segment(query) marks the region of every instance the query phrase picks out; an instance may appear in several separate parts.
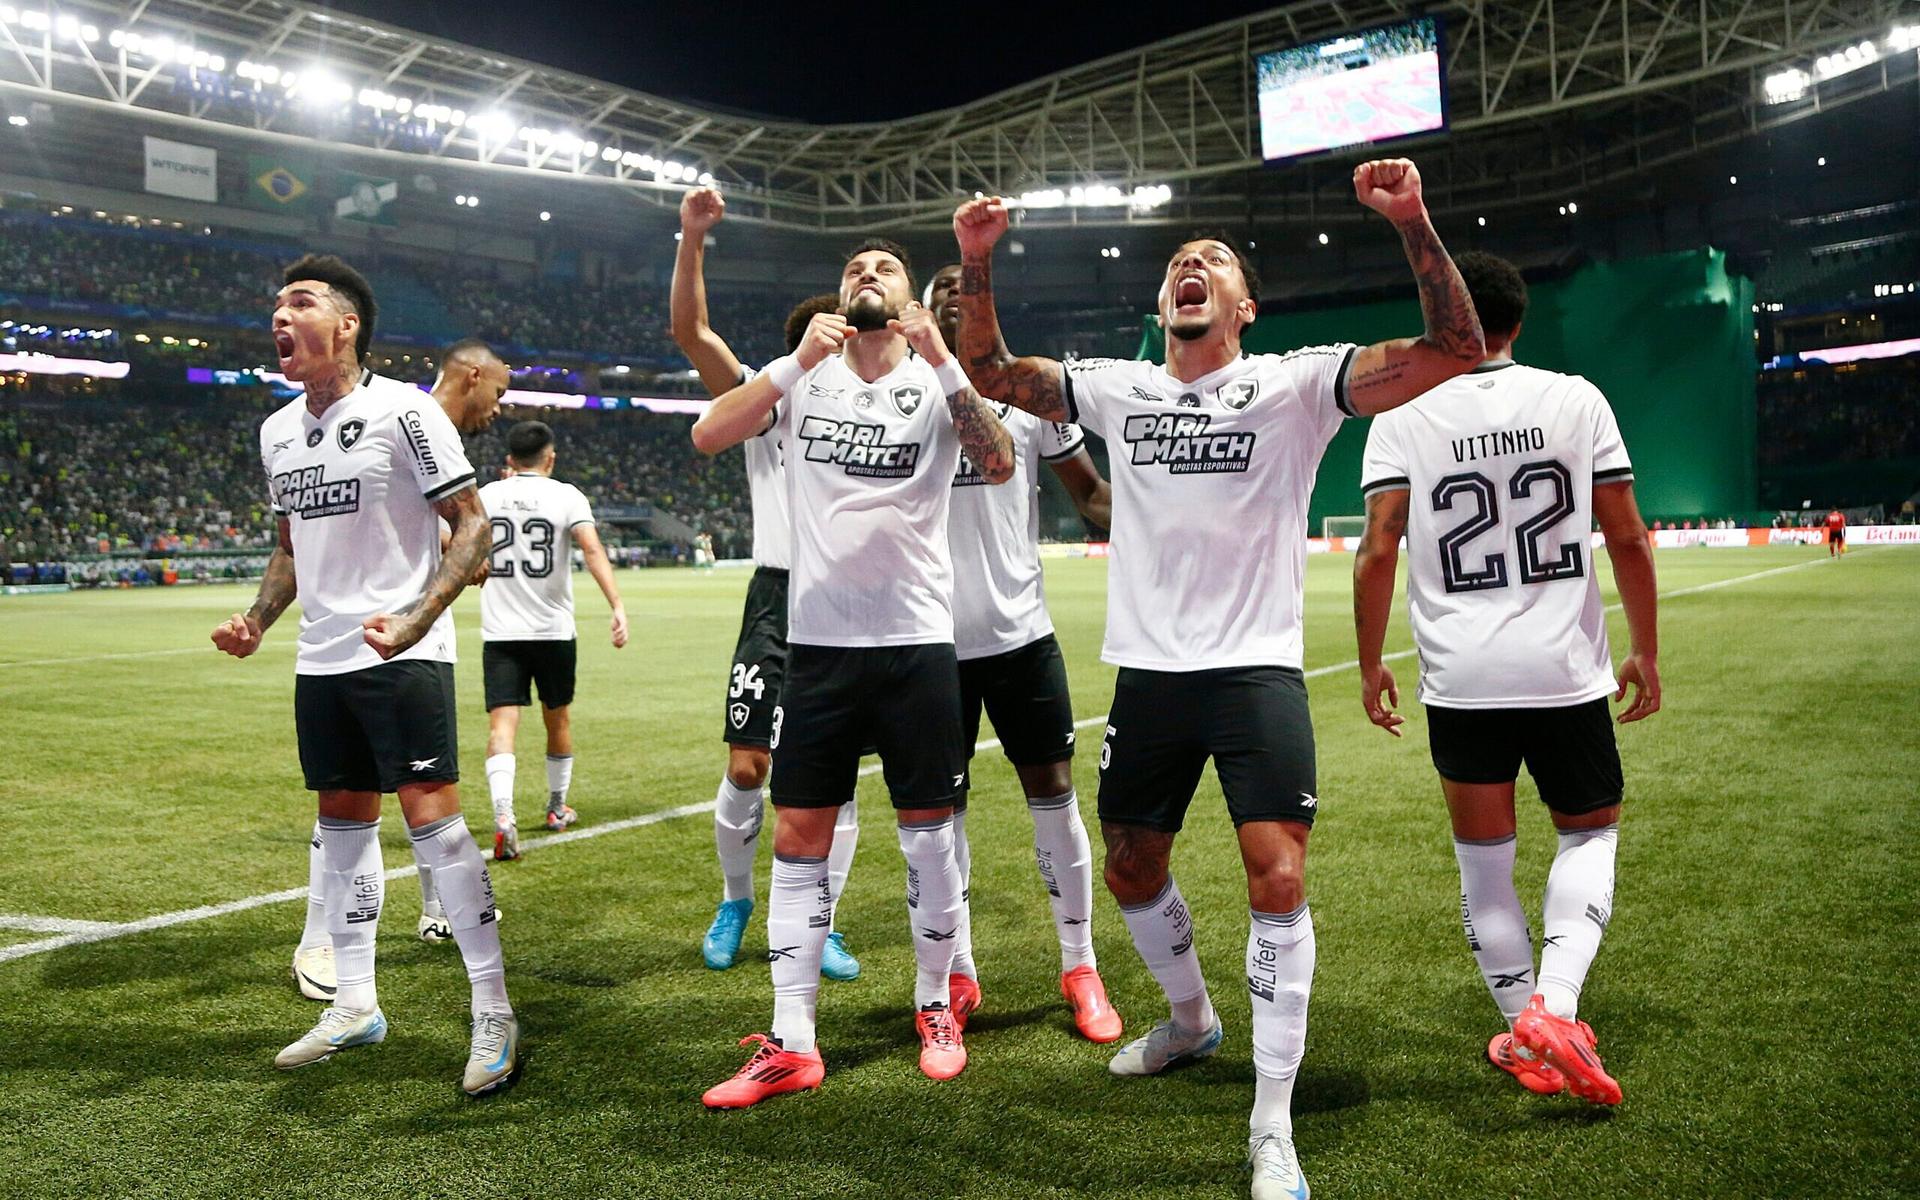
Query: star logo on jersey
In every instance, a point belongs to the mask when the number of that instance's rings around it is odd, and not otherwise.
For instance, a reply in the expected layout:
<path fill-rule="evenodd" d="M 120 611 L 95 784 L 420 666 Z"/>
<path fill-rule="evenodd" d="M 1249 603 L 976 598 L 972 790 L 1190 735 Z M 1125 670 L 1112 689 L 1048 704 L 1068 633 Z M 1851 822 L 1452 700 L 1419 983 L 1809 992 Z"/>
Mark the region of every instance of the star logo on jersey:
<path fill-rule="evenodd" d="M 310 448 L 318 446 L 323 439 L 324 435 L 322 430 L 316 428 L 309 431 L 306 440 L 306 445 Z"/>
<path fill-rule="evenodd" d="M 338 443 L 342 451 L 350 450 L 360 439 L 365 430 L 365 423 L 363 419 L 355 418 L 342 423 L 338 429 L 337 436 Z"/>
<path fill-rule="evenodd" d="M 750 714 L 749 706 L 743 702 L 736 702 L 729 706 L 729 719 L 734 729 L 744 729 Z"/>
<path fill-rule="evenodd" d="M 432 769 L 438 761 L 438 756 L 420 760 L 411 760 L 409 765 L 412 772 L 419 773 Z"/>
<path fill-rule="evenodd" d="M 1200 407 L 1200 399 L 1196 393 L 1183 393 L 1179 398 L 1176 403 L 1178 407 L 1187 408 L 1196 408 Z"/>
<path fill-rule="evenodd" d="M 904 417 L 912 417 L 921 406 L 925 399 L 925 389 L 917 385 L 902 385 L 891 389 L 890 398 L 895 409 Z"/>
<path fill-rule="evenodd" d="M 854 407 L 860 409 L 868 409 L 872 407 L 874 399 L 872 391 L 862 391 L 855 398 L 853 402 Z"/>
<path fill-rule="evenodd" d="M 1217 390 L 1217 395 L 1224 406 L 1234 411 L 1243 411 L 1250 406 L 1259 394 L 1259 383 L 1257 379 L 1244 379 L 1228 383 Z"/>

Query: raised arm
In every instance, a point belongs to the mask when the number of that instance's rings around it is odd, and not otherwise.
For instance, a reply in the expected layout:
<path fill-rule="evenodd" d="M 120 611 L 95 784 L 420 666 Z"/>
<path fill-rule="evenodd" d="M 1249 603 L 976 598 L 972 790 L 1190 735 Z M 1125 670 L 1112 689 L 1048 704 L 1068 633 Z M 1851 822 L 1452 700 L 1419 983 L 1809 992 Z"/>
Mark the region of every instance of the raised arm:
<path fill-rule="evenodd" d="M 933 368 L 948 402 L 952 422 L 965 453 L 989 484 L 1002 484 L 1013 476 L 1015 464 L 1011 435 L 976 390 L 945 345 L 932 311 L 917 302 L 908 302 L 900 318 L 890 320 L 889 327 L 907 338 L 910 345 Z"/>
<path fill-rule="evenodd" d="M 417 643 L 475 575 L 490 550 L 490 524 L 476 487 L 469 485 L 433 502 L 433 508 L 451 529 L 451 540 L 421 599 L 399 613 L 378 613 L 363 621 L 363 638 L 385 659 L 390 659 Z"/>
<path fill-rule="evenodd" d="M 1644 522 L 1639 514 L 1631 482 L 1597 484 L 1593 489 L 1593 511 L 1603 534 L 1628 626 L 1631 644 L 1617 674 L 1616 702 L 1625 696 L 1630 684 L 1636 691 L 1632 702 L 1618 718 L 1620 724 L 1639 720 L 1660 710 L 1662 697 L 1657 665 L 1657 585 L 1652 550 Z"/>
<path fill-rule="evenodd" d="M 1404 404 L 1433 387 L 1473 368 L 1485 358 L 1484 334 L 1466 286 L 1433 227 L 1423 201 L 1419 173 L 1410 159 L 1390 159 L 1362 163 L 1354 172 L 1354 188 L 1359 201 L 1390 219 L 1398 230 L 1417 282 L 1425 328 L 1420 338 L 1387 340 L 1358 350 L 1351 363 L 1346 390 L 1351 407 L 1358 415 L 1374 415 Z"/>
<path fill-rule="evenodd" d="M 594 525 L 584 522 L 573 527 L 572 536 L 581 549 L 587 570 L 601 590 L 611 608 L 610 627 L 612 644 L 617 650 L 628 642 L 628 621 L 608 557 Z"/>
<path fill-rule="evenodd" d="M 1399 543 L 1407 525 L 1410 492 L 1404 488 L 1374 491 L 1367 499 L 1367 522 L 1354 563 L 1354 608 L 1363 706 L 1370 721 L 1398 737 L 1404 718 L 1392 711 L 1399 703 L 1396 681 L 1381 657 L 1391 612 L 1396 576 Z M 1388 699 L 1384 706 L 1379 702 L 1383 691 Z"/>
<path fill-rule="evenodd" d="M 672 338 L 700 375 L 702 383 L 715 397 L 737 386 L 742 366 L 726 342 L 709 325 L 704 280 L 704 251 L 707 232 L 723 218 L 725 205 L 721 194 L 713 188 L 699 188 L 685 194 L 680 205 L 681 238 L 678 245 L 670 293 L 670 317 Z"/>
<path fill-rule="evenodd" d="M 1000 331 L 991 285 L 991 262 L 993 247 L 1008 228 L 1008 211 L 998 197 L 971 201 L 959 207 L 954 218 L 954 229 L 962 254 L 959 333 L 955 352 L 978 394 L 1021 409 L 1047 420 L 1064 421 L 1069 419 L 1064 397 L 1064 369 L 1058 361 L 1040 357 L 1013 357 Z"/>
<path fill-rule="evenodd" d="M 212 632 L 212 640 L 217 648 L 236 657 L 245 658 L 258 649 L 265 632 L 298 595 L 288 517 L 277 518 L 277 544 L 268 561 L 254 603 L 245 613 L 235 613 Z"/>
<path fill-rule="evenodd" d="M 816 313 L 796 352 L 775 361 L 757 376 L 720 394 L 694 424 L 691 437 L 697 450 L 708 455 L 717 454 L 765 431 L 774 409 L 784 394 L 806 373 L 832 353 L 837 353 L 852 331 L 845 318 L 836 312 Z"/>
<path fill-rule="evenodd" d="M 1048 463 L 1065 487 L 1077 510 L 1087 522 L 1102 530 L 1111 530 L 1112 491 L 1110 482 L 1103 477 L 1084 446 L 1073 455 Z"/>

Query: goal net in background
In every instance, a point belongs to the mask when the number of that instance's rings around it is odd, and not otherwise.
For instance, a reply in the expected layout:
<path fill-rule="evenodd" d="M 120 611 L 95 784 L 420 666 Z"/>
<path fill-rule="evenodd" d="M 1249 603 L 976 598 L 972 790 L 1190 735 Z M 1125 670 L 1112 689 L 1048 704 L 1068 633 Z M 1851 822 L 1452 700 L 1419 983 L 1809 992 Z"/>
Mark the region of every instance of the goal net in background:
<path fill-rule="evenodd" d="M 1366 523 L 1365 515 L 1359 516 L 1328 516 L 1323 518 L 1322 536 L 1327 538 L 1338 537 L 1358 538 L 1364 534 Z"/>

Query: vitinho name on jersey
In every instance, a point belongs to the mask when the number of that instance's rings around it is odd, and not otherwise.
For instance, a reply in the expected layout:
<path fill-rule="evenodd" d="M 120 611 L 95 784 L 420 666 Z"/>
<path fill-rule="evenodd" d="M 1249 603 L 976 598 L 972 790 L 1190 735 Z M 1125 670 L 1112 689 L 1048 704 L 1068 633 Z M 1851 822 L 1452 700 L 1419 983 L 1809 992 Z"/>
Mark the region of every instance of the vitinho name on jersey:
<path fill-rule="evenodd" d="M 1187 473 L 1240 472 L 1247 471 L 1257 437 L 1253 432 L 1209 432 L 1213 417 L 1209 413 L 1136 414 L 1125 419 L 1123 435 L 1131 450 L 1131 462 L 1136 465 L 1164 464 L 1170 474 Z"/>
<path fill-rule="evenodd" d="M 357 478 L 329 481 L 325 479 L 325 467 L 316 465 L 278 474 L 273 481 L 282 506 L 288 512 L 308 519 L 358 512 L 361 481 Z"/>
<path fill-rule="evenodd" d="M 1450 440 L 1456 463 L 1466 463 L 1505 454 L 1539 451 L 1545 448 L 1544 430 L 1538 426 L 1486 433 Z"/>
<path fill-rule="evenodd" d="M 885 426 L 809 416 L 802 421 L 799 437 L 805 444 L 805 461 L 841 464 L 849 476 L 885 478 L 905 478 L 914 475 L 921 449 L 919 442 L 892 444 L 883 442 Z"/>

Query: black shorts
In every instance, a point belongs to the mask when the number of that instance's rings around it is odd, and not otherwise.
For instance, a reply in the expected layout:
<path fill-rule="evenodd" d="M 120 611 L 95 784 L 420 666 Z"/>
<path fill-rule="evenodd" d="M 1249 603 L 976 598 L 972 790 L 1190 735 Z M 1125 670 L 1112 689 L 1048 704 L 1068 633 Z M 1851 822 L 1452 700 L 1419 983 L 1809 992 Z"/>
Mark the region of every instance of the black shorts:
<path fill-rule="evenodd" d="M 1845 539 L 1845 533 L 1844 529 L 1829 529 L 1828 534 L 1828 539 L 1829 543 L 1844 543 Z"/>
<path fill-rule="evenodd" d="M 1306 687 L 1300 670 L 1273 665 L 1183 672 L 1121 668 L 1101 750 L 1098 810 L 1101 821 L 1145 826 L 1169 834 L 1180 830 L 1208 757 L 1212 757 L 1235 827 L 1256 820 L 1287 820 L 1312 825 L 1317 807 L 1316 760 Z"/>
<path fill-rule="evenodd" d="M 1582 704 L 1547 708 L 1469 709 L 1426 706 L 1432 760 L 1443 779 L 1467 784 L 1502 784 L 1515 782 L 1522 761 L 1537 785 L 1542 800 L 1554 813 L 1580 815 L 1622 802 L 1624 782 L 1607 698 L 1603 696 Z"/>
<path fill-rule="evenodd" d="M 1026 646 L 993 656 L 962 661 L 958 663 L 963 721 L 963 743 L 970 759 L 979 737 L 983 705 L 1007 760 L 1018 766 L 1050 764 L 1073 758 L 1076 733 L 1064 662 L 1055 636 L 1050 634 Z"/>
<path fill-rule="evenodd" d="M 750 581 L 728 681 L 723 741 L 735 746 L 767 748 L 771 741 L 775 708 L 779 705 L 787 665 L 788 571 L 758 566 Z"/>
<path fill-rule="evenodd" d="M 549 710 L 571 705 L 575 693 L 577 669 L 577 641 L 569 640 L 488 641 L 483 643 L 483 669 L 486 710 L 490 711 L 503 706 L 529 706 L 532 701 L 532 688 L 536 684 L 542 705 Z"/>
<path fill-rule="evenodd" d="M 300 759 L 307 789 L 391 793 L 408 783 L 458 781 L 459 775 L 453 664 L 433 661 L 402 659 L 339 675 L 296 675 L 295 716 Z"/>
<path fill-rule="evenodd" d="M 886 782 L 895 808 L 933 808 L 952 804 L 962 789 L 967 758 L 961 736 L 958 668 L 952 643 L 883 647 L 827 647 L 798 644 L 791 646 L 786 684 L 772 722 L 774 804 L 793 807 L 835 807 L 854 797 L 861 751 L 870 746 L 879 753 Z"/>

